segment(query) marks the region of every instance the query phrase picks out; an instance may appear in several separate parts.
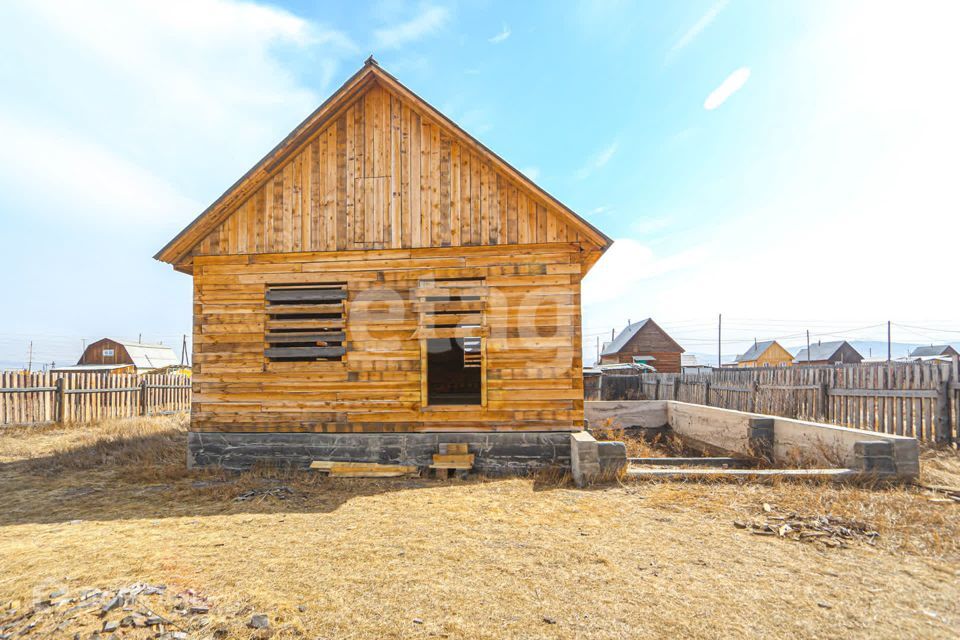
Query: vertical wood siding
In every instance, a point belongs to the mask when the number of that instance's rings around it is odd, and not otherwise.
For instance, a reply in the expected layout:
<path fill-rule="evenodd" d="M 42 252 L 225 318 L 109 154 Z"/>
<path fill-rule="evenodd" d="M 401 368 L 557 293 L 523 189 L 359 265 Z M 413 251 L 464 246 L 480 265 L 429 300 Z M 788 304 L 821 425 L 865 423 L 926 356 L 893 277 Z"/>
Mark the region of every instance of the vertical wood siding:
<path fill-rule="evenodd" d="M 193 249 L 193 255 L 221 255 L 284 252 L 585 242 L 563 212 L 498 171 L 491 163 L 422 112 L 374 82 L 369 89 L 310 140 L 307 144 Z"/>

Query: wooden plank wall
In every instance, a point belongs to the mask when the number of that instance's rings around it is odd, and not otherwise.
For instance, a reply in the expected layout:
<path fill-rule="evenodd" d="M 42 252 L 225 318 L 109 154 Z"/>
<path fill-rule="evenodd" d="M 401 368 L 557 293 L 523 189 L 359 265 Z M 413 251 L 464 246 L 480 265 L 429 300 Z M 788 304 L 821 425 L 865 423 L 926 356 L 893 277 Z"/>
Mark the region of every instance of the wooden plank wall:
<path fill-rule="evenodd" d="M 651 374 L 601 376 L 599 399 L 608 400 L 648 399 L 675 400 L 763 414 L 811 420 L 886 433 L 916 437 L 922 441 L 945 443 L 960 441 L 960 380 L 957 359 L 952 362 L 859 364 L 835 366 L 796 366 L 788 368 L 716 369 L 710 374 L 684 375 L 655 373 Z"/>
<path fill-rule="evenodd" d="M 194 265 L 194 399 L 191 428 L 196 431 L 365 431 L 376 432 L 440 430 L 576 430 L 583 427 L 583 405 L 580 310 L 581 253 L 578 244 L 531 244 L 523 248 L 493 246 L 353 252 L 271 254 L 198 257 Z M 469 407 L 423 407 L 421 349 L 416 292 L 424 280 L 483 278 L 487 291 L 483 313 L 483 349 L 486 371 L 486 405 Z M 327 281 L 346 282 L 346 353 L 342 362 L 267 362 L 264 355 L 265 287 L 279 283 L 317 283 Z"/>
<path fill-rule="evenodd" d="M 302 150 L 282 166 L 194 249 L 193 255 L 216 255 L 368 249 L 588 242 L 568 222 L 569 218 L 556 206 L 500 172 L 474 148 L 377 83 L 312 139 Z"/>
<path fill-rule="evenodd" d="M 139 376 L 134 374 L 107 374 L 33 372 L 0 372 L 0 425 L 39 424 L 57 422 L 88 422 L 104 419 L 186 411 L 190 407 L 191 385 L 188 377 L 176 374 L 163 374 Z"/>

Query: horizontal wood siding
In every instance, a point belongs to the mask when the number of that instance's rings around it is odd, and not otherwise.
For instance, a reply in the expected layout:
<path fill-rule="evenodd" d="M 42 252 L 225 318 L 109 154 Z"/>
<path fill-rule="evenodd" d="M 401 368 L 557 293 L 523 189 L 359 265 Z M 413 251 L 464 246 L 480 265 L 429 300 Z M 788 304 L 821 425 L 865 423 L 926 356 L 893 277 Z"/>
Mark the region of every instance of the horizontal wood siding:
<path fill-rule="evenodd" d="M 282 253 L 197 257 L 195 266 L 193 431 L 254 431 L 385 432 L 439 430 L 575 430 L 583 427 L 583 403 L 580 312 L 581 249 L 574 243 L 535 243 L 522 248 L 483 245 L 491 227 L 480 215 L 458 233 L 478 246 L 425 249 Z M 485 406 L 464 407 L 422 407 L 421 341 L 417 292 L 423 280 L 470 279 L 482 278 L 488 290 L 482 311 L 485 367 Z M 346 283 L 346 352 L 342 362 L 268 362 L 264 355 L 265 291 L 269 284 L 334 282 Z M 393 228 L 381 237 L 375 226 L 406 218 L 391 213 L 388 192 L 364 186 L 363 198 L 383 199 L 384 221 L 355 217 L 354 232 L 379 244 L 394 236 Z M 446 223 L 410 229 L 410 233 L 447 235 Z M 451 203 L 450 221 L 465 220 L 464 209 Z M 367 127 L 367 111 L 352 126 Z M 377 146 L 362 152 L 378 156 Z M 411 147 L 428 143 L 422 136 Z M 432 207 L 432 194 L 423 206 Z"/>
<path fill-rule="evenodd" d="M 318 131 L 296 155 L 275 170 L 270 179 L 241 203 L 227 219 L 211 231 L 193 250 L 193 256 L 343 250 L 588 242 L 569 222 L 569 217 L 556 206 L 498 170 L 494 164 L 425 113 L 374 82 L 369 89 L 325 127 Z"/>

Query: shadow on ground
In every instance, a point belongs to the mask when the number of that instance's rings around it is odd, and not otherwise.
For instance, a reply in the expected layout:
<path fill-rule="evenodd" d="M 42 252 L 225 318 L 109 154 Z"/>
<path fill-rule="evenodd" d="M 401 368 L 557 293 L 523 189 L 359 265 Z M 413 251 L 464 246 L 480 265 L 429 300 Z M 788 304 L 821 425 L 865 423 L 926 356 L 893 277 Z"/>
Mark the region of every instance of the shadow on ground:
<path fill-rule="evenodd" d="M 483 484 L 505 480 L 476 476 L 466 480 L 439 480 L 427 478 L 358 479 L 331 479 L 310 471 L 280 467 L 262 467 L 239 473 L 213 469 L 186 469 L 186 431 L 176 428 L 144 435 L 117 437 L 63 449 L 52 454 L 0 463 L 0 495 L 4 495 L 5 508 L 0 511 L 0 526 L 35 524 L 67 523 L 78 520 L 91 521 L 152 519 L 243 514 L 330 513 L 351 500 L 390 492 L 440 490 L 455 485 Z M 570 486 L 565 473 L 550 471 L 532 477 L 534 491 L 549 490 Z"/>

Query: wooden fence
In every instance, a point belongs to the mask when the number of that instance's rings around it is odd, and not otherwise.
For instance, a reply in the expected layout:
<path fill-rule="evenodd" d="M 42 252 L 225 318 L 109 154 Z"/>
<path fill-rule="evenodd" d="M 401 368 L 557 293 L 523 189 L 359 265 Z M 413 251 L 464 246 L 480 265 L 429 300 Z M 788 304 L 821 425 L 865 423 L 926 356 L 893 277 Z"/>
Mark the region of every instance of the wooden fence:
<path fill-rule="evenodd" d="M 693 375 L 675 374 L 603 375 L 599 385 L 592 385 L 586 399 L 620 400 L 645 399 L 673 400 L 778 416 L 810 420 L 875 431 L 916 437 L 924 441 L 941 443 L 960 442 L 960 381 L 958 361 L 949 362 L 864 364 L 835 366 L 802 366 L 783 368 L 715 369 L 710 373 Z"/>
<path fill-rule="evenodd" d="M 190 410 L 191 388 L 190 378 L 179 374 L 165 374 L 138 376 L 134 374 L 111 375 L 83 373 L 34 373 L 0 372 L 0 425 L 81 422 L 95 421 L 100 419 L 138 416 Z"/>

